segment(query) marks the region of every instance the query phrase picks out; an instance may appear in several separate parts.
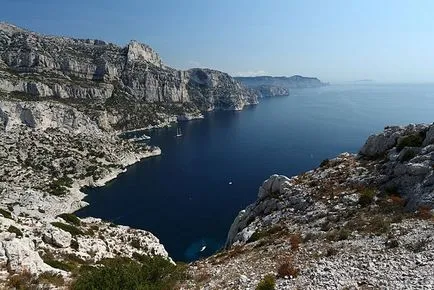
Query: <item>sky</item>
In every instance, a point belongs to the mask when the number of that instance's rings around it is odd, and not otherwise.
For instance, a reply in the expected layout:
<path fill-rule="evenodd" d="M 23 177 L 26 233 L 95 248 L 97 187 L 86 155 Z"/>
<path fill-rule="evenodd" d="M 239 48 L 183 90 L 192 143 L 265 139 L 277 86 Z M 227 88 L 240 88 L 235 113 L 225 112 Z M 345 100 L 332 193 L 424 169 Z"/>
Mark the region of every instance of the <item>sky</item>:
<path fill-rule="evenodd" d="M 375 0 L 330 0 L 326 1 L 300 0 L 138 0 L 78 0 L 70 1 L 48 0 L 1 0 L 0 20 L 45 34 L 106 40 L 123 46 L 133 39 L 148 44 L 159 53 L 165 64 L 180 69 L 195 67 L 206 67 L 224 71 L 234 76 L 266 75 L 281 76 L 299 75 L 317 77 L 326 82 L 343 82 L 369 79 L 379 82 L 434 82 L 434 0 Z"/>

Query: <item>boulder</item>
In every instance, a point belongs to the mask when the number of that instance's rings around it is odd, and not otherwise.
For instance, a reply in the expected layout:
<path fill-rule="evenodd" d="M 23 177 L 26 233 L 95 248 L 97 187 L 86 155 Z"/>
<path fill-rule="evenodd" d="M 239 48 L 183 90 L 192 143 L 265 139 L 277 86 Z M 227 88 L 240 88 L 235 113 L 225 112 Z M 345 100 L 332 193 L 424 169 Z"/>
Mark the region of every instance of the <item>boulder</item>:
<path fill-rule="evenodd" d="M 403 130 L 401 127 L 395 127 L 391 127 L 385 128 L 385 131 L 381 133 L 375 135 L 371 135 L 367 140 L 363 147 L 362 147 L 359 154 L 369 157 L 377 157 L 383 154 L 388 150 L 392 148 L 396 145 L 397 140 L 401 134 Z"/>
<path fill-rule="evenodd" d="M 70 233 L 54 227 L 50 226 L 46 228 L 44 233 L 43 234 L 43 239 L 45 242 L 50 244 L 56 247 L 65 248 L 70 246 L 72 238 L 72 236 Z"/>
<path fill-rule="evenodd" d="M 56 271 L 55 269 L 44 263 L 42 259 L 39 255 L 35 248 L 34 243 L 28 238 L 15 239 L 10 240 L 6 240 L 0 241 L 0 249 L 3 248 L 0 252 L 0 260 L 4 261 L 6 256 L 9 271 L 19 273 L 23 271 L 27 271 L 33 274 L 39 274 L 43 272 L 52 271 Z M 1 256 L 3 253 L 3 257 Z M 58 272 L 61 270 L 57 270 Z"/>

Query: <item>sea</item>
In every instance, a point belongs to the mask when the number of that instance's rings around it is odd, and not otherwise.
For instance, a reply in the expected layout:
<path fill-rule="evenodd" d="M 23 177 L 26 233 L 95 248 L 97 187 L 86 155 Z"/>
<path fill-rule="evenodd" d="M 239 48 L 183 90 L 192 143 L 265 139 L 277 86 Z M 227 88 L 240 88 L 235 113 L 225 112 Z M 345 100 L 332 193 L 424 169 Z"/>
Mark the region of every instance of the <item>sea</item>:
<path fill-rule="evenodd" d="M 75 213 L 80 217 L 93 216 L 115 223 L 151 231 L 165 247 L 171 257 L 176 261 L 190 262 L 210 255 L 222 249 L 230 226 L 239 211 L 255 201 L 259 187 L 271 174 L 296 175 L 315 168 L 323 159 L 335 157 L 342 152 L 357 153 L 369 135 L 382 131 L 387 125 L 405 125 L 411 123 L 432 123 L 434 119 L 434 84 L 380 84 L 374 83 L 352 84 L 346 83 L 317 88 L 290 90 L 290 96 L 263 98 L 258 105 L 245 107 L 242 111 L 223 111 L 207 113 L 204 119 L 175 124 L 171 127 L 146 131 L 151 138 L 147 143 L 161 147 L 162 155 L 146 159 L 129 167 L 127 171 L 103 187 L 83 189 L 88 195 L 85 200 L 91 204 Z M 178 126 L 182 132 L 182 137 L 176 137 Z"/>

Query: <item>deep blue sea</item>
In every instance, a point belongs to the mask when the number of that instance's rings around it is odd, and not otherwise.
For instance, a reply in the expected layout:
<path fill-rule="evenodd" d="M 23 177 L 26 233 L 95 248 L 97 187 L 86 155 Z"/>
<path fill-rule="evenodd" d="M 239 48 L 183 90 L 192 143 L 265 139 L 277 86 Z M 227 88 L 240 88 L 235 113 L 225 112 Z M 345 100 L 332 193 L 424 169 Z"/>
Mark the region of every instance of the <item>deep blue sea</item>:
<path fill-rule="evenodd" d="M 157 236 L 175 261 L 190 261 L 213 253 L 223 246 L 230 225 L 238 212 L 256 199 L 258 188 L 271 174 L 277 173 L 292 176 L 314 168 L 325 158 L 331 158 L 344 151 L 357 152 L 369 135 L 382 130 L 387 125 L 396 125 L 421 122 L 430 123 L 434 121 L 434 85 L 390 85 L 368 84 L 348 85 L 333 85 L 316 89 L 291 90 L 291 96 L 262 99 L 259 105 L 247 107 L 241 112 L 210 112 L 205 119 L 180 124 L 183 134 L 182 138 L 175 138 L 176 127 L 152 130 L 146 133 L 152 137 L 150 144 L 159 146 L 162 150 L 162 156 L 146 159 L 128 168 L 126 172 L 103 188 L 87 189 L 89 206 L 76 213 L 80 216 L 93 216 L 121 224 L 148 230 Z M 200 252 L 201 246 L 207 246 L 204 252 Z"/>

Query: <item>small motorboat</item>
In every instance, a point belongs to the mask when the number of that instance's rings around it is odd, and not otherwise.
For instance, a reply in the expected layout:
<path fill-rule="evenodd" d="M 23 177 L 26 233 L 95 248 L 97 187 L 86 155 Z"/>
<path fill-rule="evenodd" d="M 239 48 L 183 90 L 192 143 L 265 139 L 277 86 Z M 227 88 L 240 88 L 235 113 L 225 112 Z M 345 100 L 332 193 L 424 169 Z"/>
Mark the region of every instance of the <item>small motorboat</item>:
<path fill-rule="evenodd" d="M 181 137 L 182 136 L 182 132 L 180 128 L 178 126 L 177 131 L 176 137 Z"/>

